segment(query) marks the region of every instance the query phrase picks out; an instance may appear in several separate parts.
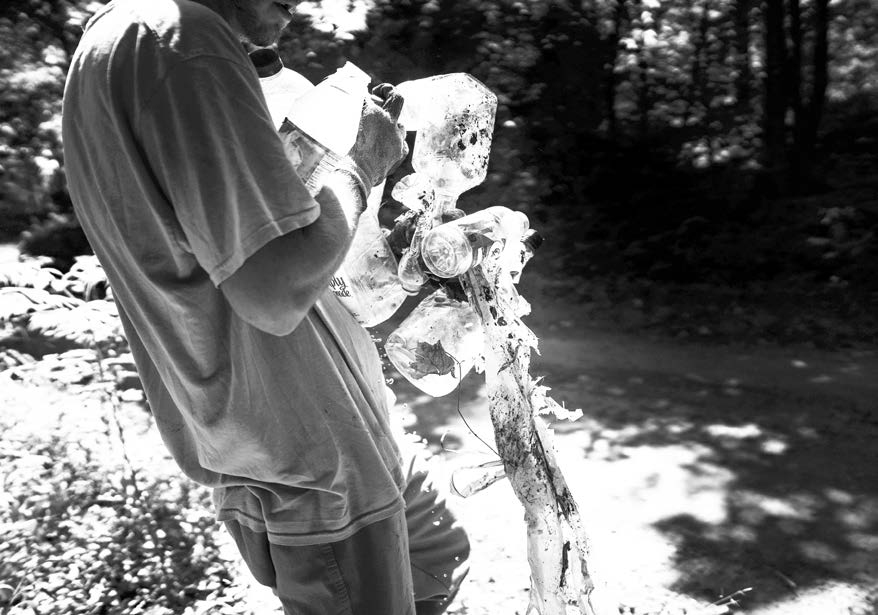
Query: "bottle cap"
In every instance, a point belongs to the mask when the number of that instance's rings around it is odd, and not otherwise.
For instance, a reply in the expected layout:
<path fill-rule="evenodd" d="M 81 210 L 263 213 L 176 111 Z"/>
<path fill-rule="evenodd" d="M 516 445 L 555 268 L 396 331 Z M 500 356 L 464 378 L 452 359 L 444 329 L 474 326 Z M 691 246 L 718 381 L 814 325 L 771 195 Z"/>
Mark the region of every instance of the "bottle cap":
<path fill-rule="evenodd" d="M 455 277 L 467 271 L 472 263 L 472 249 L 465 235 L 456 228 L 445 229 L 443 225 L 425 236 L 421 246 L 421 254 L 425 264 L 430 271 L 438 277 L 447 278 Z"/>
<path fill-rule="evenodd" d="M 278 54 L 275 50 L 268 48 L 262 48 L 254 51 L 249 54 L 251 61 L 256 69 L 257 73 L 260 78 L 264 78 L 269 77 L 278 73 L 283 69 L 284 65 Z"/>
<path fill-rule="evenodd" d="M 528 229 L 522 237 L 522 243 L 529 249 L 534 252 L 541 246 L 544 241 L 543 237 L 536 229 Z"/>

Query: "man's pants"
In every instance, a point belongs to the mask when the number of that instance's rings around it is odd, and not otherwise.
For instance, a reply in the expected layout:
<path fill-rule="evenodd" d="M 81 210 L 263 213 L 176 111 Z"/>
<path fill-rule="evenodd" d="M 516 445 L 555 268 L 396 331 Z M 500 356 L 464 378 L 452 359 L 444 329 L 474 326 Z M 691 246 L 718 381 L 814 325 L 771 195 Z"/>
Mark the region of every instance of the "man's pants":
<path fill-rule="evenodd" d="M 295 547 L 270 544 L 263 532 L 255 532 L 234 522 L 225 523 L 236 542 L 244 560 L 258 582 L 273 588 L 287 615 L 437 615 L 446 609 L 468 571 L 469 544 L 465 533 L 458 523 L 418 459 L 410 462 L 405 493 L 406 511 L 365 527 L 346 540 L 333 543 Z"/>

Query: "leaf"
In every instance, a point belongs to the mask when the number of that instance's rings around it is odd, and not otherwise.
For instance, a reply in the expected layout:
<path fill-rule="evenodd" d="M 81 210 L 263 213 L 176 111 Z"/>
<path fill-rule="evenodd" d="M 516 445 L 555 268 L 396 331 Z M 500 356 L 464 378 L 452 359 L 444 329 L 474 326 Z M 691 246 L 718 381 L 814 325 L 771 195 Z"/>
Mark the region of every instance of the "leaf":
<path fill-rule="evenodd" d="M 111 343 L 124 336 L 114 303 L 110 301 L 91 301 L 70 309 L 55 309 L 38 312 L 32 315 L 27 325 L 27 331 L 31 334 L 58 341 L 70 342 L 80 346 L 89 346 L 94 343 L 99 344 Z"/>
<path fill-rule="evenodd" d="M 105 272 L 96 256 L 92 255 L 76 256 L 73 266 L 63 277 L 63 281 L 71 292 L 88 300 L 98 298 L 97 293 L 99 289 L 107 287 L 108 283 Z"/>
<path fill-rule="evenodd" d="M 18 287 L 0 288 L 0 321 L 9 320 L 35 312 L 59 308 L 70 309 L 83 304 L 80 300 L 60 295 L 56 295 L 43 290 Z"/>
<path fill-rule="evenodd" d="M 454 375 L 454 370 L 456 362 L 454 358 L 444 349 L 440 340 L 433 344 L 422 341 L 418 342 L 417 350 L 415 350 L 416 360 L 409 365 L 414 370 L 416 376 L 421 377 L 432 374 L 441 376 L 448 374 Z"/>
<path fill-rule="evenodd" d="M 23 287 L 41 289 L 48 289 L 56 278 L 53 274 L 53 270 L 40 267 L 37 263 L 26 263 L 16 262 L 10 263 L 0 264 L 0 287 Z"/>

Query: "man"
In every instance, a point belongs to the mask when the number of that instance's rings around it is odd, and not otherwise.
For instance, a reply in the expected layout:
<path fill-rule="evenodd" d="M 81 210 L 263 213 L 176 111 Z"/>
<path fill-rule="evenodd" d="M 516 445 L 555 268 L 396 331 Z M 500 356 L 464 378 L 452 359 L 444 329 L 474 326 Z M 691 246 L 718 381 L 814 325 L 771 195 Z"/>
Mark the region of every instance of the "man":
<path fill-rule="evenodd" d="M 387 89 L 384 107 L 366 103 L 347 169 L 334 174 L 313 199 L 287 159 L 259 88 L 257 74 L 240 42 L 268 46 L 290 20 L 291 3 L 255 0 L 113 0 L 90 21 L 72 61 L 65 92 L 63 130 L 67 175 L 78 217 L 107 274 L 153 415 L 166 445 L 188 477 L 213 488 L 218 520 L 225 522 L 257 580 L 274 588 L 287 614 L 407 615 L 442 611 L 463 575 L 469 544 L 422 474 L 403 466 L 390 429 L 381 365 L 371 339 L 328 291 L 328 281 L 343 259 L 365 201 L 362 188 L 377 185 L 406 154 L 403 129 L 396 124 L 402 101 Z"/>

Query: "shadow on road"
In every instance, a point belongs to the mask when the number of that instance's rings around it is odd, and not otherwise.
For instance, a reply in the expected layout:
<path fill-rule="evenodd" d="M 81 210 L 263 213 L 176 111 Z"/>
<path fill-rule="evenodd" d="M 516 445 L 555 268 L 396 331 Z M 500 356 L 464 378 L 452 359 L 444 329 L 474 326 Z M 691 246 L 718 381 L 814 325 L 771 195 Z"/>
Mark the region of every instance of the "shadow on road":
<path fill-rule="evenodd" d="M 634 449 L 684 447 L 697 452 L 684 467 L 691 477 L 692 510 L 669 515 L 652 524 L 675 546 L 674 563 L 679 578 L 671 589 L 710 601 L 743 588 L 755 588 L 745 601 L 748 609 L 795 597 L 802 591 L 835 581 L 878 588 L 878 414 L 873 407 L 830 392 L 819 396 L 757 383 L 749 387 L 732 377 L 712 382 L 659 369 L 653 371 L 593 370 L 588 377 L 555 374 L 558 393 L 587 401 L 587 417 L 577 425 L 559 424 L 556 428 L 560 433 L 591 430 L 583 451 L 587 457 L 602 456 L 611 460 L 624 460 Z M 722 514 L 698 514 L 698 489 L 721 489 Z"/>
<path fill-rule="evenodd" d="M 650 530 L 670 547 L 667 565 L 674 568 L 670 589 L 709 602 L 747 587 L 754 588 L 744 601 L 748 613 L 816 613 L 791 607 L 805 592 L 839 582 L 860 592 L 878 589 L 878 401 L 878 363 L 874 353 L 827 353 L 810 349 L 712 347 L 588 330 L 547 321 L 535 329 L 541 340 L 542 355 L 534 358 L 533 375 L 544 376 L 554 398 L 570 407 L 584 409 L 585 416 L 575 423 L 555 423 L 559 448 L 579 447 L 583 454 L 565 472 L 573 489 L 591 494 L 595 488 L 614 492 L 617 497 L 618 527 Z M 483 376 L 470 374 L 457 394 L 435 399 L 424 395 L 389 370 L 399 402 L 414 412 L 412 427 L 437 450 L 443 434 L 445 448 L 483 448 L 463 426 L 458 410 L 480 436 L 493 443 Z M 872 615 L 840 605 L 840 613 Z M 602 485 L 593 484 L 594 472 L 605 472 Z M 601 494 L 590 505 L 613 503 Z"/>

